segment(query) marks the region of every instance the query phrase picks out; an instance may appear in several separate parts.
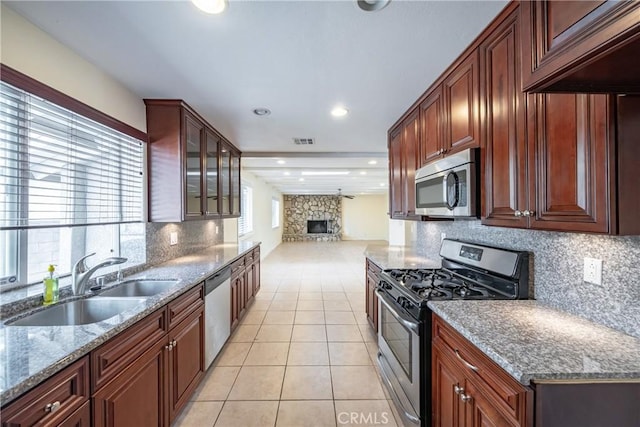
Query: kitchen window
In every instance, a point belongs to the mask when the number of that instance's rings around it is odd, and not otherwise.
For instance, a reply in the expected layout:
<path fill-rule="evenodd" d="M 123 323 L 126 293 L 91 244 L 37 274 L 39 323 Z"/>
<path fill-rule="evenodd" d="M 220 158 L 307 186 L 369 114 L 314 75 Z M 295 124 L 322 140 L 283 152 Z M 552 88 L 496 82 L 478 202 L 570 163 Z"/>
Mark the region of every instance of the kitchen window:
<path fill-rule="evenodd" d="M 273 198 L 272 201 L 272 228 L 278 228 L 280 224 L 280 203 L 278 199 Z"/>
<path fill-rule="evenodd" d="M 112 256 L 129 256 L 128 267 L 145 261 L 143 212 L 144 186 L 144 145 L 142 141 L 97 122 L 3 81 L 0 85 L 0 192 L 0 238 L 1 248 L 0 271 L 0 285 L 19 283 L 34 283 L 42 278 L 49 263 L 56 264 L 59 275 L 69 274 L 74 262 L 86 253 L 97 252 L 96 259 Z"/>
<path fill-rule="evenodd" d="M 239 219 L 238 227 L 238 231 L 239 237 L 253 232 L 253 192 L 252 187 L 242 183 L 241 188 L 241 201 L 242 211 L 241 215 Z"/>

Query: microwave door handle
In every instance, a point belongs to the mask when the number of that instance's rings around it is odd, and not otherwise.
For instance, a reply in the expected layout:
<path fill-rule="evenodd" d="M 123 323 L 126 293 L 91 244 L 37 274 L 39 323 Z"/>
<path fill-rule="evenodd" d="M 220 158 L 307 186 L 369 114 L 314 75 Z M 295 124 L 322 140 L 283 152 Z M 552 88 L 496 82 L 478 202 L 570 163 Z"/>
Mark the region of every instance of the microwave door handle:
<path fill-rule="evenodd" d="M 389 298 L 377 290 L 375 292 L 379 299 L 399 322 L 413 332 L 419 335 L 419 324 L 410 320 L 403 316 L 396 310 L 390 305 Z"/>
<path fill-rule="evenodd" d="M 442 199 L 445 206 L 449 206 L 448 200 L 447 181 L 449 175 L 447 174 L 445 174 L 443 178 L 442 185 L 443 183 L 443 197 Z"/>

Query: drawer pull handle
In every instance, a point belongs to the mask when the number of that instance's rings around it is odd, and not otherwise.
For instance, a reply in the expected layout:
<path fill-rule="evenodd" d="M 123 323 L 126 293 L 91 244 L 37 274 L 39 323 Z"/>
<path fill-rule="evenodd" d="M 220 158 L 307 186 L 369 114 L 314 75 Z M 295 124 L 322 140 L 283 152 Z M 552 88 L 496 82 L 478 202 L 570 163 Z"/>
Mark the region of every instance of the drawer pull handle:
<path fill-rule="evenodd" d="M 177 347 L 177 341 L 174 339 L 171 343 L 171 344 L 174 348 Z"/>
<path fill-rule="evenodd" d="M 61 407 L 61 403 L 59 401 L 55 401 L 55 402 L 47 404 L 45 408 L 45 412 L 53 413 L 57 411 Z"/>
<path fill-rule="evenodd" d="M 469 401 L 473 398 L 469 395 L 462 394 L 460 397 L 461 401 L 465 403 L 469 402 Z"/>
<path fill-rule="evenodd" d="M 456 384 L 455 386 L 454 384 L 454 390 L 455 394 L 459 395 L 463 393 L 464 393 L 464 388 Z"/>
<path fill-rule="evenodd" d="M 479 369 L 475 366 L 466 361 L 460 354 L 458 350 L 456 348 L 455 353 L 456 355 L 459 360 L 460 360 L 470 369 L 477 372 L 478 370 Z"/>
<path fill-rule="evenodd" d="M 164 347 L 166 348 L 165 349 L 169 350 L 167 351 L 172 351 L 173 347 L 172 343 L 170 343 Z"/>

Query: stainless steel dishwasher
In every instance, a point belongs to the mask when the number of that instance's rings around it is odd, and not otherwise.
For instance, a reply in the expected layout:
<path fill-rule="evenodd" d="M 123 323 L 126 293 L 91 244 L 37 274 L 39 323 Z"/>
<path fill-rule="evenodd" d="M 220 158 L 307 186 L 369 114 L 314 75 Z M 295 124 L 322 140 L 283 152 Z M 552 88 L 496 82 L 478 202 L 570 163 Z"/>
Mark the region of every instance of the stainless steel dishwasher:
<path fill-rule="evenodd" d="M 230 335 L 230 322 L 231 298 L 230 275 L 231 271 L 230 267 L 225 267 L 207 279 L 205 281 L 205 368 L 209 367 L 229 337 Z"/>

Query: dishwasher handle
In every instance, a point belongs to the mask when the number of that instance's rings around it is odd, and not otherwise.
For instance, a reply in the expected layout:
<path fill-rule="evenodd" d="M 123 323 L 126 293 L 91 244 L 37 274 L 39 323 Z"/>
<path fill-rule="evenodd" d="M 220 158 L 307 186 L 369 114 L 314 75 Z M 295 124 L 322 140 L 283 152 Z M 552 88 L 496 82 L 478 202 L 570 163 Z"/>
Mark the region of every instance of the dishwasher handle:
<path fill-rule="evenodd" d="M 226 281 L 230 279 L 231 275 L 231 267 L 225 267 L 214 274 L 205 280 L 205 295 L 208 295 L 210 293 Z"/>

